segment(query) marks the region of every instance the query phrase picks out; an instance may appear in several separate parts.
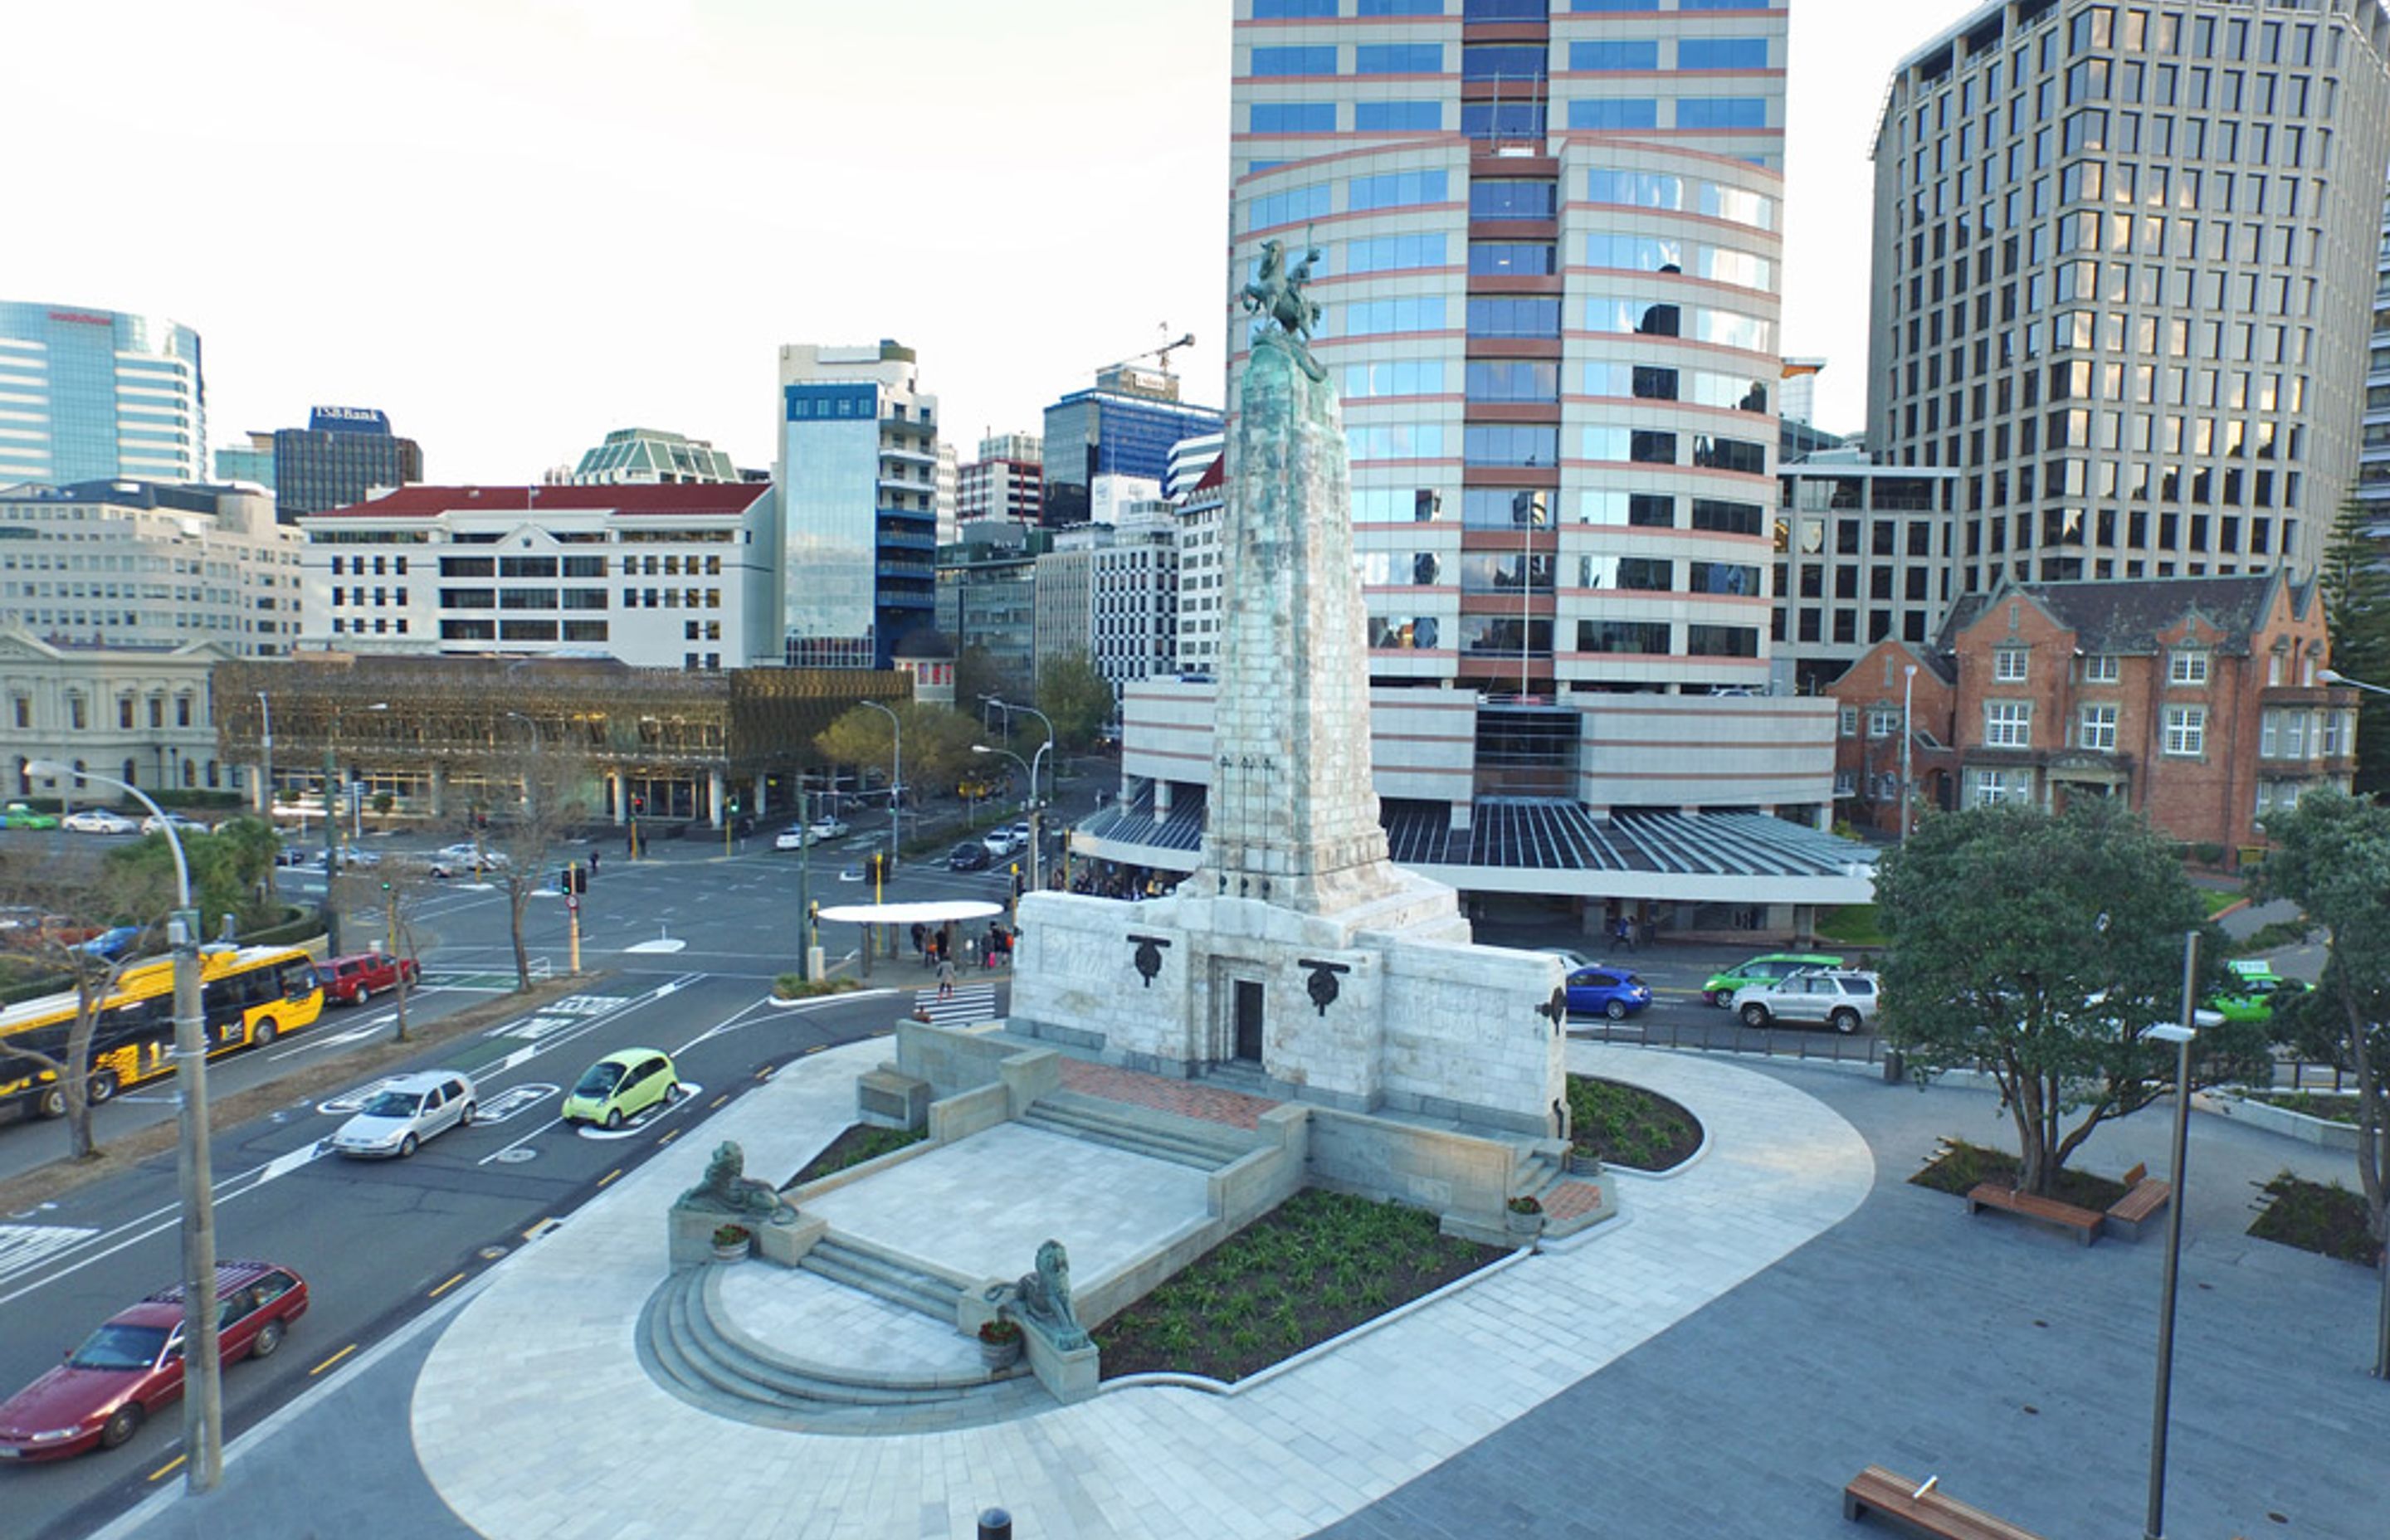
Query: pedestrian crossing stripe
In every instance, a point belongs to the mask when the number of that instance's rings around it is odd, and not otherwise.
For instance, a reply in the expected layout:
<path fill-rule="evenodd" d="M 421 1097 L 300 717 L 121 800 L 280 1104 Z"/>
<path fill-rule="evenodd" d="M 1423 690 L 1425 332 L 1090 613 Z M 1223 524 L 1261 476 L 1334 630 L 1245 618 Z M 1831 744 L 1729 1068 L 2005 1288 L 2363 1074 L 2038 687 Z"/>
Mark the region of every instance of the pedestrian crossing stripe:
<path fill-rule="evenodd" d="M 958 984 L 949 997 L 940 1000 L 937 987 L 932 986 L 917 990 L 915 999 L 916 1015 L 926 1013 L 932 1023 L 944 1026 L 972 1025 L 996 1019 L 996 992 L 993 984 Z"/>
<path fill-rule="evenodd" d="M 100 1234 L 96 1228 L 28 1225 L 0 1225 L 0 1277 L 10 1277 Z"/>

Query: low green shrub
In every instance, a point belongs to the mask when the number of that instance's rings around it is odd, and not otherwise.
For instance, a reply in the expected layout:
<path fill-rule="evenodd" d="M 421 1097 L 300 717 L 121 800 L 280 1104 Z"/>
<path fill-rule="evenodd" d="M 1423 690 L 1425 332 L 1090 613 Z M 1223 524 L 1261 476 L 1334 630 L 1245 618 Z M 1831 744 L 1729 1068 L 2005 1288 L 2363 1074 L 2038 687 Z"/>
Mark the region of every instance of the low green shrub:
<path fill-rule="evenodd" d="M 776 997 L 785 1000 L 804 999 L 850 992 L 861 988 L 858 981 L 850 977 L 823 978 L 808 981 L 794 972 L 777 974 L 773 987 Z"/>

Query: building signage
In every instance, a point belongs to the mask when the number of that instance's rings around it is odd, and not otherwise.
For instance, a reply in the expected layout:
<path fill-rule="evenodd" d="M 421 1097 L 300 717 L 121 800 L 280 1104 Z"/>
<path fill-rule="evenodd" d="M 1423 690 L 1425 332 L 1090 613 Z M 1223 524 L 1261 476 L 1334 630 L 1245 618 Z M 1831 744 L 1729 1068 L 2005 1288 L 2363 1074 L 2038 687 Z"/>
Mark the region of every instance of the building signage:
<path fill-rule="evenodd" d="M 47 318 L 53 321 L 113 327 L 114 318 L 109 314 L 53 310 L 47 313 Z"/>

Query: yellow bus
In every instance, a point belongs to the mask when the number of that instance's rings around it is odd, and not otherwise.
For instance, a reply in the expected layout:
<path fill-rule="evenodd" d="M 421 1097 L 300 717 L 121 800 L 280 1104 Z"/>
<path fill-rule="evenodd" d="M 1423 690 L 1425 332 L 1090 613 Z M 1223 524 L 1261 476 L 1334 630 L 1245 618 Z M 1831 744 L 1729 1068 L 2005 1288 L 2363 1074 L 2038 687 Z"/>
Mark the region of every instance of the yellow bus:
<path fill-rule="evenodd" d="M 321 1014 L 324 995 L 310 957 L 299 949 L 279 946 L 218 947 L 202 950 L 202 1020 L 209 1054 L 214 1058 L 312 1025 Z M 168 957 L 129 965 L 121 974 L 94 1028 L 88 1096 L 95 1104 L 108 1100 L 120 1090 L 173 1072 L 173 964 Z M 30 1101 L 33 1115 L 55 1118 L 64 1112 L 65 1092 L 57 1071 L 41 1061 L 9 1050 L 21 1045 L 63 1062 L 78 1006 L 71 989 L 0 1009 L 0 1109 Z"/>

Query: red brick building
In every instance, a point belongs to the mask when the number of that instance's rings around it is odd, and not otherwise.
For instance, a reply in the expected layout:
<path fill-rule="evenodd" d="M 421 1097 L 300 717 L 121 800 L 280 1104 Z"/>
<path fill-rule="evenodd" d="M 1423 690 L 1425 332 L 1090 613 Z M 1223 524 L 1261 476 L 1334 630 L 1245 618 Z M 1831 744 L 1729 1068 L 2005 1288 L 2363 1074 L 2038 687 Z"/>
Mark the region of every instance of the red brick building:
<path fill-rule="evenodd" d="M 2276 573 L 2236 577 L 2011 584 L 1959 601 L 1932 648 L 1879 643 L 1828 688 L 1842 708 L 1837 765 L 1838 812 L 1854 822 L 1887 830 L 1897 828 L 1902 695 L 1908 691 L 1914 806 L 1920 809 L 2019 801 L 2059 811 L 2075 795 L 2121 796 L 2178 841 L 2239 852 L 2264 844 L 2263 818 L 2317 785 L 2348 786 L 2354 768 L 2355 690 L 2320 683 L 2329 657 L 2323 609 L 2315 586 Z"/>

